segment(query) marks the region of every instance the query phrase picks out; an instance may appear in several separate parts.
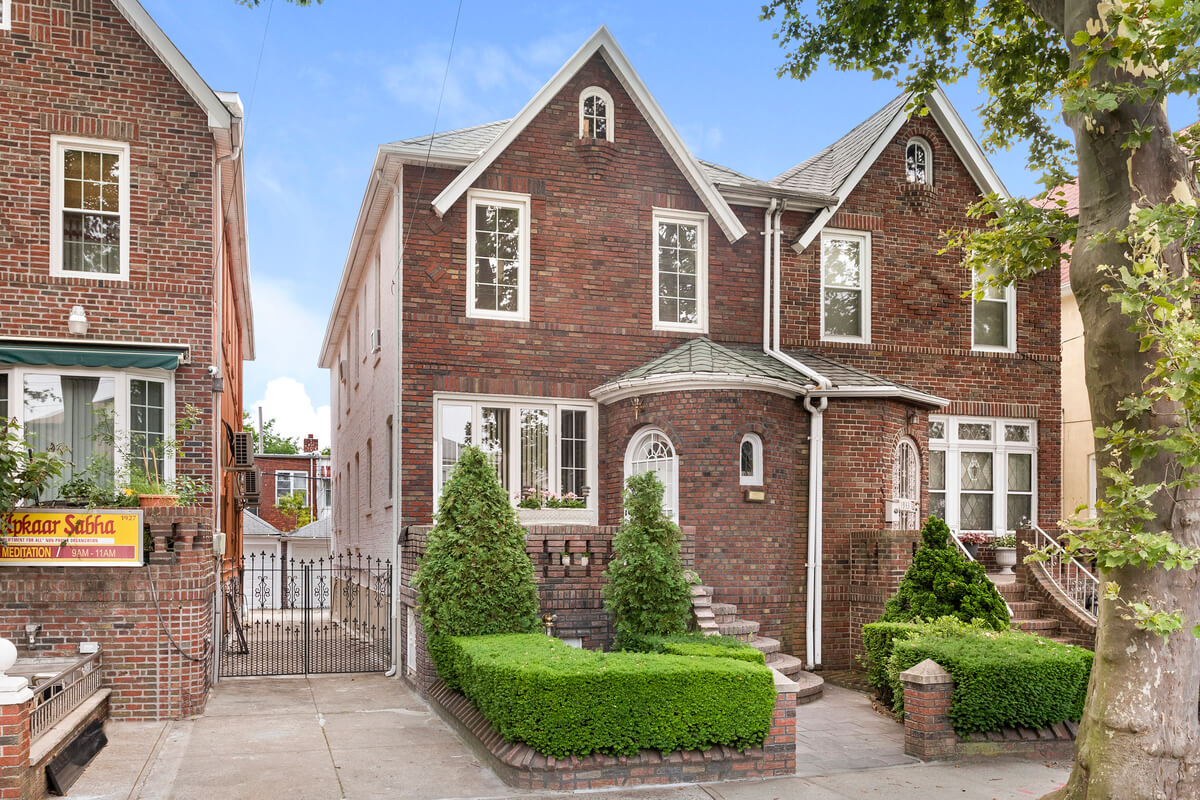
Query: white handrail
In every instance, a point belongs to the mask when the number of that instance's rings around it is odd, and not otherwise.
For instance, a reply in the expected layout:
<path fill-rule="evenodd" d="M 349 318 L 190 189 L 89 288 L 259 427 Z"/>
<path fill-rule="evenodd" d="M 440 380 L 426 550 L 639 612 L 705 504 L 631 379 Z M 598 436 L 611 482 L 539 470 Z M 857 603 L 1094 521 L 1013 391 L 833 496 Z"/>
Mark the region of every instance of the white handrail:
<path fill-rule="evenodd" d="M 957 531 L 950 529 L 950 537 L 961 553 L 966 559 L 973 562 L 977 560 L 971 552 L 966 548 Z M 1002 601 L 1004 602 L 1010 621 L 1014 615 L 1013 610 L 1002 594 Z"/>
<path fill-rule="evenodd" d="M 1040 563 L 1048 578 L 1059 588 L 1066 599 L 1075 609 L 1094 625 L 1097 621 L 1096 611 L 1098 607 L 1100 594 L 1100 583 L 1098 578 L 1082 563 L 1076 558 L 1069 556 L 1057 540 L 1035 524 L 1030 526 L 1035 533 L 1037 547 L 1047 551 L 1049 558 Z"/>

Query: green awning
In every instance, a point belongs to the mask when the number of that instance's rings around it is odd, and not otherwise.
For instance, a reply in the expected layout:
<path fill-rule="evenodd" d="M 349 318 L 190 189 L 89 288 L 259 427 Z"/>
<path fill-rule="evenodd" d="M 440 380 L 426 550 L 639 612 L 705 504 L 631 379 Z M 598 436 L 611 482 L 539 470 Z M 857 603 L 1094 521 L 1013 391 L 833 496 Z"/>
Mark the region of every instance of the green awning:
<path fill-rule="evenodd" d="M 184 346 L 141 346 L 125 344 L 89 344 L 71 343 L 57 344 L 45 342 L 20 342 L 8 340 L 0 342 L 0 365 L 133 368 L 176 370 L 188 349 Z"/>

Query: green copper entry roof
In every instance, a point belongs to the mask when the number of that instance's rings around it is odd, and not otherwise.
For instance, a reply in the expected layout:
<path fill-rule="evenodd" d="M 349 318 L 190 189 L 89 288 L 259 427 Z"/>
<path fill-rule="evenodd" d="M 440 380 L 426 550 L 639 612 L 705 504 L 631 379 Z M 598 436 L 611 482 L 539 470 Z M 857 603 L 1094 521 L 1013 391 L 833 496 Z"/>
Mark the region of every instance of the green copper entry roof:
<path fill-rule="evenodd" d="M 124 343 L 27 341 L 23 340 L 0 339 L 0 365 L 133 368 L 176 370 L 189 351 L 185 345 L 140 345 Z"/>
<path fill-rule="evenodd" d="M 813 384 L 812 380 L 803 374 L 761 351 L 718 344 L 704 337 L 699 337 L 617 377 L 613 382 L 621 382 L 637 378 L 676 374 L 721 374 L 768 378 L 797 384 L 801 387 Z"/>

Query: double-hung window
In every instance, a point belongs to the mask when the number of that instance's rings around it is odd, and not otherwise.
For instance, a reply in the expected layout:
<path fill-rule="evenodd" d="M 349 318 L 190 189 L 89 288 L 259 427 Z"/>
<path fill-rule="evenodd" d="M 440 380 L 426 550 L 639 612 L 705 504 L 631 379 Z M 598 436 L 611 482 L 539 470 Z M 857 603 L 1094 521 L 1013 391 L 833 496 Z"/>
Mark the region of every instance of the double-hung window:
<path fill-rule="evenodd" d="M 982 286 L 982 296 L 972 300 L 972 349 L 978 351 L 1013 352 L 1016 348 L 1016 305 L 1015 286 L 1011 285 L 1002 287 Z M 977 278 L 977 285 L 982 281 Z"/>
<path fill-rule="evenodd" d="M 78 276 L 115 280 L 129 280 L 129 143 L 54 136 L 51 140 L 51 275 Z"/>
<path fill-rule="evenodd" d="M 434 473 L 434 497 L 438 498 L 464 448 L 473 445 L 483 450 L 494 467 L 499 481 L 515 503 L 524 500 L 523 505 L 546 505 L 548 497 L 568 507 L 578 507 L 581 515 L 590 520 L 596 515 L 597 447 L 596 410 L 594 405 L 585 402 L 537 398 L 486 397 L 463 395 L 447 395 L 435 397 Z"/>
<path fill-rule="evenodd" d="M 1004 533 L 1036 519 L 1036 422 L 1031 420 L 931 416 L 930 421 L 930 462 L 929 481 L 930 513 L 945 519 L 950 527 L 957 530 Z"/>
<path fill-rule="evenodd" d="M 827 229 L 821 233 L 821 339 L 833 341 L 869 342 L 871 315 L 870 282 L 870 233 Z"/>
<path fill-rule="evenodd" d="M 303 471 L 285 470 L 276 470 L 275 477 L 276 503 L 280 502 L 291 494 L 299 494 L 303 499 L 303 505 L 308 506 L 307 479 L 307 473 Z"/>
<path fill-rule="evenodd" d="M 707 214 L 664 209 L 655 209 L 653 215 L 654 238 L 653 255 L 653 329 L 703 332 L 707 330 Z"/>
<path fill-rule="evenodd" d="M 530 273 L 529 257 L 530 205 L 529 195 L 504 192 L 469 190 L 467 202 L 468 224 L 467 248 L 468 252 L 466 316 L 495 319 L 528 320 Z"/>

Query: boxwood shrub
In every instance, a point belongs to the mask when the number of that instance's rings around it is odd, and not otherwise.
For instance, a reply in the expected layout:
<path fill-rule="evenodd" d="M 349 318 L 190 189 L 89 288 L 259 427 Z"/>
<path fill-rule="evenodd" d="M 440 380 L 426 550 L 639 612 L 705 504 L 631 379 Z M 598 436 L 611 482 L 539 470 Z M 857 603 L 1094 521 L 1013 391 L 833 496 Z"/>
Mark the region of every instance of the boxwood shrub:
<path fill-rule="evenodd" d="M 760 745 L 769 733 L 776 693 L 769 669 L 737 659 L 626 652 L 604 653 L 571 648 L 556 639 L 538 634 L 447 637 L 443 681 L 464 693 L 507 740 L 525 743 L 546 755 L 560 757 L 592 754 L 633 755 L 646 748 L 667 752 L 723 745 L 739 749 Z"/>
<path fill-rule="evenodd" d="M 762 652 L 748 644 L 732 637 L 720 636 L 708 636 L 698 632 L 692 632 L 667 636 L 627 636 L 623 643 L 625 651 L 642 652 L 704 657 L 719 657 L 732 658 L 758 664 L 765 664 L 765 657 Z"/>
<path fill-rule="evenodd" d="M 882 701 L 890 706 L 895 702 L 894 693 L 889 671 L 889 663 L 895 641 L 911 638 L 919 633 L 921 624 L 908 622 L 885 622 L 881 621 L 865 625 L 862 630 L 862 636 L 865 653 L 864 664 L 866 668 L 868 681 Z"/>
<path fill-rule="evenodd" d="M 929 657 L 954 676 L 955 686 L 949 717 L 956 731 L 963 735 L 1015 727 L 1041 728 L 1066 720 L 1080 720 L 1093 659 L 1092 651 L 1014 630 L 1001 632 L 959 626 L 953 630 L 941 621 L 923 626 L 909 639 L 900 634 L 892 637 L 892 653 L 888 662 L 888 676 L 895 696 L 894 709 L 903 709 L 903 687 L 899 674 Z"/>

